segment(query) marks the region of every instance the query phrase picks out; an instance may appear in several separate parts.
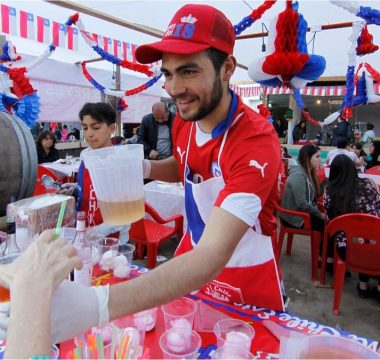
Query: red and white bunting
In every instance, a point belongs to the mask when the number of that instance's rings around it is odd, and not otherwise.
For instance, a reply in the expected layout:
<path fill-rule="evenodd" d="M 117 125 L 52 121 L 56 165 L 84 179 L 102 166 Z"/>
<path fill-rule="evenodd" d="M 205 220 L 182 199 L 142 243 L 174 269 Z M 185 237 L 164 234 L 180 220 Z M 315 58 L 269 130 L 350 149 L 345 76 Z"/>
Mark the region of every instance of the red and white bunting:
<path fill-rule="evenodd" d="M 282 87 L 263 87 L 256 85 L 247 86 L 231 85 L 230 88 L 240 96 L 244 98 L 247 97 L 256 97 L 265 91 L 267 95 L 287 95 L 292 93 L 292 90 L 290 88 Z M 315 96 L 319 97 L 328 96 L 345 96 L 346 92 L 346 85 L 333 85 L 331 86 L 306 86 L 300 90 L 301 95 L 306 96 Z M 374 90 L 375 94 L 380 94 L 380 84 L 376 83 L 374 86 Z"/>

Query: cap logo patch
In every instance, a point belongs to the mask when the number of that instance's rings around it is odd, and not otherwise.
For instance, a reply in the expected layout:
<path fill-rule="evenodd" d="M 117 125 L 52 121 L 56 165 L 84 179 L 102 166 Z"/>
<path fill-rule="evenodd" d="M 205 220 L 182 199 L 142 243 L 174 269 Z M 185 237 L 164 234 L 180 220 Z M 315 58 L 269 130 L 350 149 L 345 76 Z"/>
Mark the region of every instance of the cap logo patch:
<path fill-rule="evenodd" d="M 173 24 L 169 25 L 163 37 L 167 37 L 171 36 L 175 38 L 191 39 L 193 36 L 195 30 L 195 26 L 194 24 L 199 20 L 190 14 L 187 16 L 185 16 L 181 18 L 181 23 L 177 24 Z"/>
<path fill-rule="evenodd" d="M 184 17 L 181 18 L 181 22 L 184 23 L 194 24 L 196 24 L 194 23 L 198 21 L 198 19 L 194 17 L 190 14 L 188 16 Z"/>

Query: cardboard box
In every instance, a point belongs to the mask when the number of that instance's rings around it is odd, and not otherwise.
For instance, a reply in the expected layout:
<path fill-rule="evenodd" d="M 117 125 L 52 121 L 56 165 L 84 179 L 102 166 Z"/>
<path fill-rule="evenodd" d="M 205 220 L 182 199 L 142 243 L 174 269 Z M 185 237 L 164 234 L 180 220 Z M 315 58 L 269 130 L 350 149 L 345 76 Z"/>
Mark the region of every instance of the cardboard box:
<path fill-rule="evenodd" d="M 67 202 L 62 226 L 70 227 L 75 226 L 76 214 L 75 197 L 57 194 L 45 194 L 43 195 L 37 196 L 17 201 L 8 205 L 7 209 L 7 213 L 14 217 L 16 225 L 16 241 L 21 250 L 23 250 L 34 240 L 35 236 L 40 234 L 43 230 L 56 228 L 56 226 L 61 205 L 63 201 L 67 200 Z"/>

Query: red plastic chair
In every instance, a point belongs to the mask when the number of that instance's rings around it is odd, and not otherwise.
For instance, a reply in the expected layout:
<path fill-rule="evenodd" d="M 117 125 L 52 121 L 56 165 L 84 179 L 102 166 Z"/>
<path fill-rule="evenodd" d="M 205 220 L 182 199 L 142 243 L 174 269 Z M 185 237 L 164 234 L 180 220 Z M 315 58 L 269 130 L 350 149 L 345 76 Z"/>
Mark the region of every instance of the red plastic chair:
<path fill-rule="evenodd" d="M 55 181 L 59 180 L 58 176 L 51 170 L 41 165 L 38 165 L 37 181 L 36 182 L 35 188 L 33 194 L 33 196 L 40 195 L 48 193 L 56 193 L 56 190 L 52 189 L 46 189 L 42 183 L 41 180 L 42 176 L 45 175 L 51 176 L 54 181 Z"/>
<path fill-rule="evenodd" d="M 152 206 L 145 202 L 145 212 L 152 217 L 153 220 L 144 218 L 132 224 L 129 233 L 130 239 L 135 242 L 137 250 L 136 253 L 138 258 L 142 259 L 144 256 L 145 245 L 147 248 L 147 267 L 150 269 L 156 267 L 158 250 L 159 245 L 176 235 L 180 240 L 183 235 L 183 216 L 179 214 L 165 219 L 160 216 L 153 208 Z M 173 221 L 176 223 L 174 227 L 164 225 Z"/>
<path fill-rule="evenodd" d="M 368 174 L 376 175 L 380 175 L 380 165 L 376 165 L 378 166 L 374 166 L 369 169 L 365 170 L 365 173 Z"/>
<path fill-rule="evenodd" d="M 334 245 L 334 279 L 333 277 L 334 290 L 333 313 L 338 316 L 341 300 L 346 268 L 356 272 L 367 274 L 371 276 L 380 276 L 380 218 L 376 216 L 362 213 L 351 213 L 337 217 L 329 222 L 325 228 L 323 243 L 322 265 L 321 272 L 321 284 L 325 283 L 326 260 L 327 254 L 327 243 L 328 239 L 338 232 L 343 231 L 346 235 L 347 239 L 346 256 L 345 262 L 340 258 Z M 362 243 L 358 242 L 358 238 L 372 240 L 370 243 L 366 242 Z"/>
<path fill-rule="evenodd" d="M 304 225 L 303 228 L 296 228 L 285 225 L 283 221 L 279 217 L 280 223 L 280 228 L 277 247 L 278 251 L 277 257 L 280 258 L 282 248 L 285 235 L 287 233 L 287 242 L 286 255 L 291 255 L 291 251 L 293 240 L 293 235 L 303 235 L 310 236 L 311 244 L 311 260 L 312 268 L 311 275 L 312 281 L 316 283 L 318 280 L 318 254 L 320 242 L 322 241 L 322 237 L 321 233 L 317 231 L 313 231 L 311 225 L 311 218 L 309 213 L 303 212 L 286 209 L 281 207 L 282 206 L 277 206 L 277 212 L 280 212 L 299 216 L 303 218 Z"/>

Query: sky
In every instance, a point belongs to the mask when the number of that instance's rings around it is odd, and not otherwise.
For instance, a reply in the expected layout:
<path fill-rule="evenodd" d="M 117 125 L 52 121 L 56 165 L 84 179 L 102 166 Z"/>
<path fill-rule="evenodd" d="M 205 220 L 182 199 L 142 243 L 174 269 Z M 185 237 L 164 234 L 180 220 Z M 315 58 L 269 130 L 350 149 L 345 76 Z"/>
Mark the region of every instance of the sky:
<path fill-rule="evenodd" d="M 164 31 L 175 11 L 189 1 L 157 1 L 132 0 L 128 1 L 75 1 L 78 3 L 128 21 Z M 348 38 L 351 33 L 351 28 L 315 32 L 314 53 L 326 57 L 327 67 L 323 76 L 345 76 L 347 65 L 347 51 L 350 45 Z M 303 14 L 309 25 L 314 26 L 356 20 L 355 16 L 325 0 L 318 1 L 308 0 L 300 0 L 299 5 L 299 12 Z M 146 43 L 157 41 L 157 38 L 115 25 L 83 14 L 81 17 L 87 30 L 93 32 L 116 39 L 140 45 Z M 74 11 L 41 1 L 8 1 L 2 0 L 0 3 L 5 4 L 63 23 Z M 251 13 L 251 8 L 256 8 L 264 1 L 248 1 L 237 0 L 233 1 L 190 1 L 192 3 L 204 3 L 212 5 L 223 11 L 233 24 L 240 22 L 243 18 Z M 236 40 L 235 55 L 239 63 L 248 66 L 255 58 L 264 56 L 261 50 L 263 38 Z M 58 48 L 51 58 L 71 62 L 90 59 L 98 57 L 80 38 L 78 53 Z M 244 35 L 262 31 L 262 22 L 268 27 L 273 17 L 285 9 L 285 0 L 279 0 L 263 17 L 242 33 Z M 18 38 L 11 38 L 19 52 L 23 52 L 33 55 L 40 55 L 46 47 L 35 42 Z M 375 53 L 356 60 L 357 62 L 366 61 L 379 70 L 380 58 L 380 50 Z M 232 80 L 233 83 L 249 81 L 248 72 L 238 68 Z M 374 35 L 374 44 L 380 44 L 380 27 L 371 24 L 368 30 Z M 361 1 L 359 5 L 380 9 L 380 1 Z M 308 33 L 307 38 L 309 53 L 312 53 L 312 41 L 313 33 Z M 112 70 L 112 65 L 102 62 L 94 66 Z"/>

